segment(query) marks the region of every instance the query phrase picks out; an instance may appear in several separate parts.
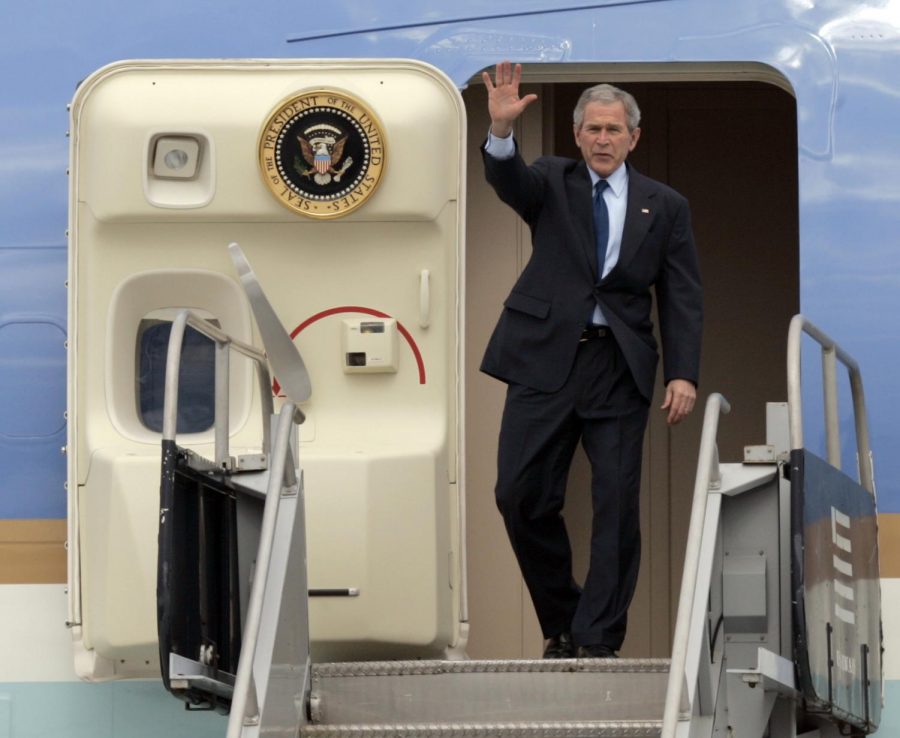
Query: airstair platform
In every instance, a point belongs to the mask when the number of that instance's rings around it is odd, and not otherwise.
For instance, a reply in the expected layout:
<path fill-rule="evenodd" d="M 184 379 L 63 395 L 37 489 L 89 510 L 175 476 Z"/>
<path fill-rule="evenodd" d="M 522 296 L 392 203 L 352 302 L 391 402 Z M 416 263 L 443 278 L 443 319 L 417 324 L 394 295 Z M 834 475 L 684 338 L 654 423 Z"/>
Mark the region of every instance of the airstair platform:
<path fill-rule="evenodd" d="M 303 467 L 297 463 L 297 426 L 306 418 L 296 405 L 309 397 L 308 375 L 294 349 L 263 353 L 236 342 L 186 309 L 174 319 L 167 360 L 160 509 L 158 600 L 161 664 L 165 686 L 188 705 L 229 712 L 227 738 L 391 737 L 536 737 L 793 738 L 801 734 L 825 738 L 874 732 L 880 719 L 881 631 L 874 480 L 861 381 L 856 364 L 833 341 L 799 315 L 792 321 L 789 339 L 789 402 L 766 405 L 767 445 L 745 448 L 744 463 L 719 463 L 716 441 L 719 415 L 730 411 L 726 399 L 714 392 L 706 404 L 671 659 L 421 660 L 314 663 L 310 652 Z M 204 459 L 176 444 L 177 381 L 182 338 L 188 325 L 217 342 L 217 351 L 237 350 L 257 361 L 264 396 L 262 454 L 233 458 L 227 450 L 225 382 L 216 375 L 216 459 Z M 825 371 L 826 462 L 803 447 L 799 351 L 801 332 L 820 343 Z M 848 368 L 853 395 L 860 480 L 841 472 L 835 370 L 838 358 Z M 277 328 L 273 314 L 238 246 L 231 249 L 260 323 Z M 290 398 L 274 419 L 266 362 L 279 363 L 279 376 L 292 376 Z"/>
<path fill-rule="evenodd" d="M 301 728 L 300 736 L 482 736 L 660 736 L 669 670 L 669 659 L 557 659 L 533 660 L 402 661 L 318 664 L 312 666 L 309 724 Z"/>

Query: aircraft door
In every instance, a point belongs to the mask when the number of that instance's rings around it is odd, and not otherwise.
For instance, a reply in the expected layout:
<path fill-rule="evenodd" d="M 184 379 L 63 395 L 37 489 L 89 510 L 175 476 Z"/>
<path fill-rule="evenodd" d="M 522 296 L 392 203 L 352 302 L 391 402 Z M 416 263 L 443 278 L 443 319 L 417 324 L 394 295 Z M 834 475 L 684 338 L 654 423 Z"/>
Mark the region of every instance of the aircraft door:
<path fill-rule="evenodd" d="M 239 241 L 277 314 L 307 362 L 313 393 L 301 408 L 308 418 L 300 429 L 300 459 L 306 490 L 311 629 L 314 659 L 428 657 L 465 645 L 461 495 L 459 484 L 461 371 L 464 110 L 456 87 L 436 69 L 410 60 L 121 62 L 99 70 L 80 86 L 71 108 L 69 421 L 70 559 L 70 618 L 75 626 L 77 671 L 86 679 L 156 674 L 155 576 L 164 337 L 178 309 L 191 308 L 240 341 L 261 344 L 226 248 Z M 200 335 L 187 338 L 181 383 L 188 398 L 179 407 L 179 444 L 212 458 L 212 349 Z M 229 442 L 233 451 L 258 449 L 260 400 L 250 364 L 235 359 L 231 368 Z"/>

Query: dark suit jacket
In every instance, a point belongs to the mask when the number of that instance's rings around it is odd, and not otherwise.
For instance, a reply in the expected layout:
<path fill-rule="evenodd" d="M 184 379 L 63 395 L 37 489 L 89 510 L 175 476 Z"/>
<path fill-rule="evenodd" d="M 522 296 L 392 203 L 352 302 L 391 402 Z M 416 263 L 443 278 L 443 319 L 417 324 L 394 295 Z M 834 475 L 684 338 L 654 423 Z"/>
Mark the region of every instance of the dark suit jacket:
<path fill-rule="evenodd" d="M 517 153 L 512 159 L 499 161 L 484 153 L 486 177 L 499 196 L 521 216 L 532 230 L 533 254 L 507 299 L 484 356 L 480 370 L 503 381 L 521 384 L 547 393 L 562 387 L 572 366 L 582 331 L 595 305 L 599 303 L 642 395 L 651 401 L 658 358 L 657 345 L 653 335 L 651 286 L 655 286 L 663 349 L 665 382 L 678 378 L 698 383 L 702 320 L 702 292 L 687 200 L 672 189 L 629 168 L 628 202 L 619 260 L 609 274 L 598 283 L 590 178 L 585 161 L 544 156 L 528 167 Z"/>

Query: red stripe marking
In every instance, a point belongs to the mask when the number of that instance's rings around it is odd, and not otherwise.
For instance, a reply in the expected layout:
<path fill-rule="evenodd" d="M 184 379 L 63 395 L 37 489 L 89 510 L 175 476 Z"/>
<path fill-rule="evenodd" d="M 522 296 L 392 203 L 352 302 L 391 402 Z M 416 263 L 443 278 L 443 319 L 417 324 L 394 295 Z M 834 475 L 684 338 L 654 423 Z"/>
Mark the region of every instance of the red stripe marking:
<path fill-rule="evenodd" d="M 328 309 L 315 314 L 301 323 L 289 335 L 293 339 L 310 325 L 324 318 L 343 313 L 360 313 L 382 318 L 392 318 L 389 314 L 374 309 L 358 306 L 341 306 Z M 415 358 L 418 367 L 419 379 L 420 384 L 426 384 L 426 375 L 424 363 L 421 353 L 414 339 L 407 329 L 398 320 L 397 325 L 399 331 L 407 342 Z M 280 388 L 276 378 L 273 382 L 273 394 L 278 395 Z"/>

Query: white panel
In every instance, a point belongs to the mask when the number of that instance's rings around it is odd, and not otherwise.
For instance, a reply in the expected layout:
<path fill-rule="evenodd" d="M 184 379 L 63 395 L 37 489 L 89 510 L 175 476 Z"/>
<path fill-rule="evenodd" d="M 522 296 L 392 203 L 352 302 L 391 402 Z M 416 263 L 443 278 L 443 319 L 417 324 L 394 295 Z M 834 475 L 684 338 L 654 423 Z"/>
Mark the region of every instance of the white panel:
<path fill-rule="evenodd" d="M 900 610 L 900 578 L 881 579 L 882 607 L 882 619 L 884 631 L 884 645 L 885 649 L 883 667 L 885 680 L 900 680 L 900 629 L 897 622 L 897 614 Z"/>
<path fill-rule="evenodd" d="M 103 221 L 144 219 L 201 218 L 259 219 L 292 222 L 296 217 L 271 197 L 258 171 L 255 145 L 262 123 L 277 104 L 301 91 L 325 87 L 348 92 L 363 99 L 380 119 L 386 132 L 389 173 L 370 204 L 349 216 L 351 220 L 413 219 L 432 220 L 448 200 L 457 198 L 460 133 L 455 95 L 438 72 L 430 73 L 425 65 L 402 62 L 360 60 L 352 63 L 330 62 L 314 66 L 306 62 L 272 64 L 265 74 L 235 74 L 235 69 L 259 72 L 259 62 L 234 62 L 227 64 L 181 63 L 170 69 L 163 63 L 129 63 L 103 70 L 85 82 L 84 109 L 78 124 L 85 129 L 102 123 L 106 135 L 79 142 L 79 187 L 92 193 L 91 204 L 94 215 Z M 122 152 L 131 151 L 150 165 L 150 143 L 168 132 L 175 135 L 201 130 L 209 137 L 217 154 L 215 197 L 200 213 L 193 209 L 174 210 L 154 206 L 145 196 L 146 178 L 129 176 Z M 196 183 L 185 181 L 185 188 L 195 188 Z M 247 147 L 248 129 L 252 139 Z"/>
<path fill-rule="evenodd" d="M 66 625 L 66 594 L 64 585 L 23 584 L 19 585 L 0 585 L 0 612 L 3 616 L 0 631 L 0 682 L 45 682 L 76 681 L 72 658 L 72 637 Z"/>

